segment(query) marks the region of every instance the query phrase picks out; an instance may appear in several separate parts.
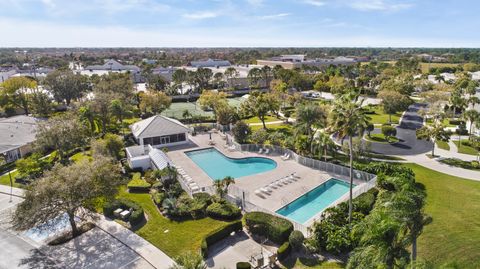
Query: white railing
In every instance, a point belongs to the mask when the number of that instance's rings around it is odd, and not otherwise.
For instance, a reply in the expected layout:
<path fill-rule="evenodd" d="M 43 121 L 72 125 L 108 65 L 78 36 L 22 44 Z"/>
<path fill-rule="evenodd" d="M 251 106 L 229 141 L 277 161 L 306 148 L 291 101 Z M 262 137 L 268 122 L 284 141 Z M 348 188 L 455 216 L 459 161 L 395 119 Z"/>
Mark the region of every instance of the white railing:
<path fill-rule="evenodd" d="M 313 159 L 299 155 L 292 150 L 276 146 L 271 145 L 267 146 L 254 144 L 240 144 L 236 142 L 232 142 L 238 152 L 239 151 L 258 152 L 260 148 L 269 148 L 271 153 L 281 155 L 288 154 L 290 158 L 294 160 L 298 163 L 305 166 L 315 169 L 347 177 L 351 176 L 350 175 L 349 167 L 344 166 L 318 160 Z M 375 175 L 362 171 L 354 169 L 353 172 L 354 178 L 361 181 L 368 182 L 376 177 Z"/>

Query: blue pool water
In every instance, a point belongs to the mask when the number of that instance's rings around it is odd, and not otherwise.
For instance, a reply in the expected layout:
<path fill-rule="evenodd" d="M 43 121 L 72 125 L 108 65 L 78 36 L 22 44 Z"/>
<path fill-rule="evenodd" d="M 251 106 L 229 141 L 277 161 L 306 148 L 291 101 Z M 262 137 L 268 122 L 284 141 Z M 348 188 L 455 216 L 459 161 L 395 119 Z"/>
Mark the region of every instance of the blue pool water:
<path fill-rule="evenodd" d="M 268 171 L 276 168 L 277 165 L 275 161 L 267 158 L 253 157 L 237 159 L 229 158 L 214 148 L 210 148 L 206 149 L 186 152 L 186 155 L 202 169 L 208 176 L 214 180 L 220 180 L 227 176 L 230 176 L 234 178 L 238 178 Z"/>
<path fill-rule="evenodd" d="M 331 204 L 349 191 L 349 184 L 339 180 L 332 178 L 292 202 L 275 212 L 279 214 L 299 223 L 304 224 L 311 218 L 328 207 Z"/>

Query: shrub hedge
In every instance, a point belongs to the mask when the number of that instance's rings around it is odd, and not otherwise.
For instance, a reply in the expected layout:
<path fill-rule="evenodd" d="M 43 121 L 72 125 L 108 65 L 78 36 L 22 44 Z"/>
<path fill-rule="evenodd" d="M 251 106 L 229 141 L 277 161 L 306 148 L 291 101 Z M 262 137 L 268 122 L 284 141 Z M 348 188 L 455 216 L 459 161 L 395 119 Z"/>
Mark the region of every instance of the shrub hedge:
<path fill-rule="evenodd" d="M 140 223 L 144 220 L 144 213 L 143 209 L 140 205 L 133 201 L 126 199 L 121 198 L 121 199 L 114 200 L 105 204 L 103 208 L 104 215 L 111 218 L 115 218 L 114 214 L 113 213 L 117 208 L 121 208 L 124 210 L 134 209 L 130 216 L 128 222 L 133 226 L 134 226 Z"/>
<path fill-rule="evenodd" d="M 239 208 L 232 204 L 227 202 L 221 203 L 215 202 L 208 206 L 206 210 L 208 216 L 215 219 L 227 220 L 231 220 L 239 218 L 241 214 L 241 210 Z"/>
<path fill-rule="evenodd" d="M 301 249 L 302 246 L 305 238 L 304 237 L 303 233 L 297 230 L 294 230 L 290 235 L 288 241 L 292 248 L 295 249 Z"/>
<path fill-rule="evenodd" d="M 285 242 L 278 248 L 277 252 L 277 256 L 279 260 L 283 260 L 289 256 L 291 250 L 291 246 L 290 246 L 289 242 Z"/>
<path fill-rule="evenodd" d="M 245 215 L 245 219 L 246 225 L 250 232 L 259 235 L 268 237 L 268 239 L 278 244 L 281 244 L 288 240 L 289 235 L 293 230 L 293 224 L 289 221 L 285 219 L 265 213 L 261 212 L 250 212 Z"/>
<path fill-rule="evenodd" d="M 201 244 L 201 253 L 204 258 L 208 258 L 208 248 L 215 243 L 229 236 L 232 232 L 236 232 L 242 230 L 242 224 L 241 220 L 237 220 L 223 227 L 221 227 L 213 231 L 206 235 Z"/>
<path fill-rule="evenodd" d="M 237 262 L 236 267 L 238 269 L 251 269 L 251 264 L 248 262 Z"/>
<path fill-rule="evenodd" d="M 157 206 L 161 206 L 162 203 L 166 196 L 165 193 L 159 192 L 155 192 L 151 194 L 152 198 L 154 202 Z"/>

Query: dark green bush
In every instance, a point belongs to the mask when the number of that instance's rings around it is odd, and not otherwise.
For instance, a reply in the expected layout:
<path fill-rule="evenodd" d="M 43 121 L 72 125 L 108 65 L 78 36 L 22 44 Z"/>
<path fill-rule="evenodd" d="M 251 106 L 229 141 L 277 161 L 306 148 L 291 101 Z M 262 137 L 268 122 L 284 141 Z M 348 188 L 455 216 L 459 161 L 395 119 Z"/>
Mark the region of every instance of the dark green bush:
<path fill-rule="evenodd" d="M 245 219 L 246 225 L 250 232 L 258 235 L 265 236 L 270 240 L 278 244 L 281 244 L 288 240 L 289 235 L 293 230 L 293 224 L 289 221 L 285 219 L 265 213 L 261 212 L 250 212 L 245 215 Z"/>
<path fill-rule="evenodd" d="M 305 239 L 303 233 L 297 230 L 294 230 L 290 235 L 288 241 L 290 245 L 293 249 L 301 249 L 304 239 Z"/>
<path fill-rule="evenodd" d="M 277 252 L 277 256 L 279 260 L 283 260 L 289 256 L 291 250 L 291 246 L 290 246 L 289 242 L 285 242 L 278 248 Z"/>
<path fill-rule="evenodd" d="M 202 240 L 201 247 L 201 252 L 203 257 L 206 258 L 208 257 L 208 247 L 221 240 L 229 236 L 232 232 L 236 232 L 242 230 L 242 224 L 241 220 L 237 220 L 223 227 L 221 227 L 211 232 Z"/>
<path fill-rule="evenodd" d="M 237 262 L 236 267 L 238 269 L 251 269 L 251 264 L 248 262 Z"/>
<path fill-rule="evenodd" d="M 237 218 L 241 216 L 241 210 L 233 204 L 226 202 L 221 203 L 215 202 L 208 206 L 206 210 L 208 216 L 215 219 L 230 220 L 236 219 Z"/>
<path fill-rule="evenodd" d="M 358 197 L 353 200 L 353 205 L 354 209 L 356 212 L 360 212 L 365 215 L 369 214 L 369 213 L 372 209 L 375 203 L 377 194 L 378 194 L 378 189 L 374 188 L 373 188 L 368 191 L 359 195 Z"/>
<path fill-rule="evenodd" d="M 121 198 L 121 199 L 114 200 L 110 202 L 107 202 L 103 207 L 103 211 L 104 215 L 111 218 L 116 218 L 113 214 L 114 210 L 118 208 L 122 208 L 124 210 L 128 210 L 132 209 L 133 211 L 130 216 L 128 222 L 133 226 L 134 226 L 140 223 L 144 220 L 144 213 L 143 209 L 140 205 L 133 201 L 126 199 Z"/>
<path fill-rule="evenodd" d="M 199 192 L 201 193 L 197 193 L 193 194 L 193 199 L 196 200 L 201 201 L 207 204 L 207 206 L 211 204 L 212 202 L 212 197 L 207 193 Z"/>

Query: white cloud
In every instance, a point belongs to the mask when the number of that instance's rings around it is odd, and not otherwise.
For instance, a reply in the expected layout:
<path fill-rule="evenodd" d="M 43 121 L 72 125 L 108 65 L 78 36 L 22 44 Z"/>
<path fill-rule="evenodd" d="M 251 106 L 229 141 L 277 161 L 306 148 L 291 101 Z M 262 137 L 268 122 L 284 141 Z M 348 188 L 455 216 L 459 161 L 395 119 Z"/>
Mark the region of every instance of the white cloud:
<path fill-rule="evenodd" d="M 55 8 L 56 6 L 56 2 L 55 4 L 54 0 L 41 0 L 42 3 L 48 8 Z"/>
<path fill-rule="evenodd" d="M 218 17 L 219 15 L 218 13 L 210 11 L 204 11 L 200 12 L 183 14 L 183 17 L 188 19 L 199 20 L 213 18 Z"/>
<path fill-rule="evenodd" d="M 277 14 L 274 14 L 261 16 L 258 18 L 266 20 L 271 19 L 277 19 L 289 16 L 291 14 L 287 13 L 281 13 Z"/>
<path fill-rule="evenodd" d="M 319 0 L 305 0 L 304 3 L 315 6 L 319 7 L 322 6 L 326 5 L 327 4 L 323 1 Z"/>
<path fill-rule="evenodd" d="M 409 8 L 413 5 L 409 3 L 396 3 L 391 1 L 381 0 L 353 0 L 348 2 L 348 5 L 352 8 L 362 11 L 396 11 L 405 9 Z"/>

